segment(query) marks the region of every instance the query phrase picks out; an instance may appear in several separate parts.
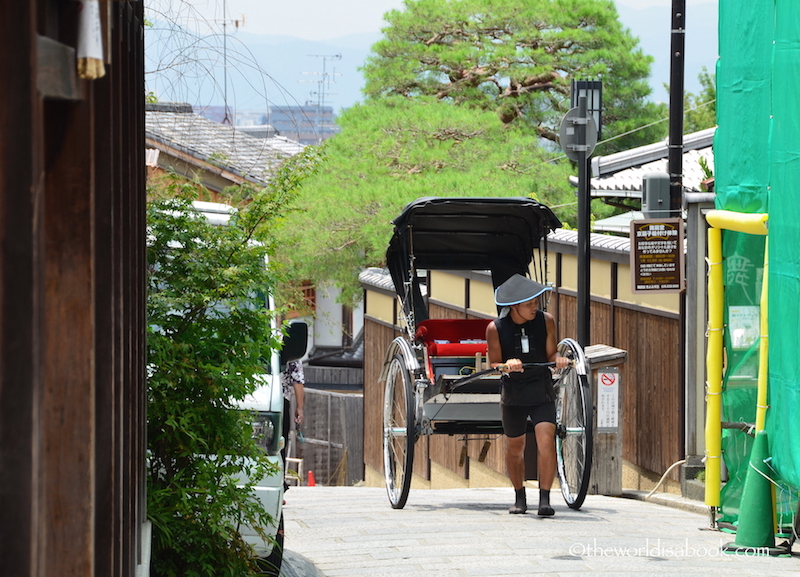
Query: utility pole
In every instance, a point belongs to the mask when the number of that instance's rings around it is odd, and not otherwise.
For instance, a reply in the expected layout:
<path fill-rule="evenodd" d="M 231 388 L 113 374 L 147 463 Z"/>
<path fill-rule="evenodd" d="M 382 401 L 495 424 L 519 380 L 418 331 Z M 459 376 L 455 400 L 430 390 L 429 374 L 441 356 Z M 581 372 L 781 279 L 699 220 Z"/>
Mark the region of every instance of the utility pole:
<path fill-rule="evenodd" d="M 563 118 L 560 130 L 560 144 L 565 154 L 578 165 L 578 195 L 577 294 L 577 339 L 582 348 L 590 345 L 590 277 L 591 269 L 590 224 L 591 182 L 590 159 L 598 140 L 601 123 L 602 99 L 602 86 L 600 81 L 573 80 L 571 84 L 571 102 L 573 106 Z"/>
<path fill-rule="evenodd" d="M 320 79 L 309 82 L 316 82 L 318 86 L 317 93 L 311 92 L 311 95 L 317 95 L 317 103 L 315 109 L 315 131 L 317 132 L 318 142 L 322 141 L 321 129 L 322 125 L 322 114 L 323 108 L 326 104 L 326 94 L 329 94 L 330 84 L 335 81 L 335 77 L 341 75 L 334 71 L 329 73 L 327 70 L 327 61 L 332 60 L 339 60 L 343 57 L 340 53 L 333 55 L 308 55 L 308 56 L 322 59 L 323 65 L 321 73 L 315 72 L 303 72 L 303 74 L 319 76 Z"/>
<path fill-rule="evenodd" d="M 685 60 L 684 56 L 685 46 L 686 0 L 672 0 L 671 42 L 669 112 L 668 169 L 670 183 L 670 217 L 681 217 L 683 198 L 682 173 L 683 137 L 684 77 Z"/>
<path fill-rule="evenodd" d="M 224 79 L 223 83 L 224 113 L 224 117 L 222 123 L 230 126 L 232 122 L 228 112 L 228 86 L 227 73 L 228 69 L 227 62 L 227 27 L 228 23 L 227 12 L 227 0 L 223 0 L 223 18 L 221 21 L 223 32 L 223 71 Z M 244 15 L 242 15 L 241 20 L 231 20 L 230 23 L 234 24 L 236 29 L 244 25 Z"/>

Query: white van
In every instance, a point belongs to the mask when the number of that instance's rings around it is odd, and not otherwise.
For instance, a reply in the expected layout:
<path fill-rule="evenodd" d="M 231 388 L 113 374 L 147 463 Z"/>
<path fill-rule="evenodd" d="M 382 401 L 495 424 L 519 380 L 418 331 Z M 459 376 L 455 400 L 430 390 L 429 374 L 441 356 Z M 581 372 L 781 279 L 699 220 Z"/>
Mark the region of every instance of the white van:
<path fill-rule="evenodd" d="M 280 452 L 286 442 L 282 435 L 282 418 L 290 418 L 283 414 L 284 403 L 280 373 L 289 361 L 296 360 L 304 356 L 307 348 L 308 328 L 307 323 L 297 322 L 289 325 L 280 353 L 275 352 L 272 356 L 269 374 L 262 375 L 263 383 L 254 393 L 238 404 L 244 410 L 251 411 L 254 416 L 253 427 L 254 435 L 272 463 L 276 464 L 280 474 L 264 477 L 255 489 L 258 497 L 264 508 L 274 520 L 266 532 L 274 541 L 266 542 L 250 527 L 242 528 L 241 533 L 243 538 L 255 548 L 262 571 L 268 575 L 278 575 L 282 561 L 284 537 L 284 521 L 282 508 L 284 489 L 285 464 L 282 460 Z"/>

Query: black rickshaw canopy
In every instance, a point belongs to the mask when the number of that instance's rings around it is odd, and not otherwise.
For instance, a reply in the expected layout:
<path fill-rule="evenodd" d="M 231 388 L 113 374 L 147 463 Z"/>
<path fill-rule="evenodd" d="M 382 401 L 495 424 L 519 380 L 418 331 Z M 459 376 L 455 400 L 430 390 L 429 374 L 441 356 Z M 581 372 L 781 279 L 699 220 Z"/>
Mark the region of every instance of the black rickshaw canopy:
<path fill-rule="evenodd" d="M 387 264 L 397 293 L 404 305 L 406 314 L 413 313 L 414 323 L 424 321 L 428 315 L 422 298 L 416 270 L 489 270 L 495 288 L 514 274 L 528 275 L 535 248 L 539 248 L 549 232 L 561 226 L 561 222 L 547 206 L 526 197 L 483 198 L 423 197 L 408 204 L 400 215 L 393 220 L 394 232 L 387 251 Z M 407 299 L 409 288 L 412 298 Z"/>

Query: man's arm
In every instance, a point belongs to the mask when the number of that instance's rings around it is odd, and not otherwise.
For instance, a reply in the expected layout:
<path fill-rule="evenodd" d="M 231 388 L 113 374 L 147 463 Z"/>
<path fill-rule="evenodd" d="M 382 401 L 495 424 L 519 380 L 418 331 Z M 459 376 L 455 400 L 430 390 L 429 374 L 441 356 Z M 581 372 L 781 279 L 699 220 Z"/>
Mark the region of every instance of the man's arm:
<path fill-rule="evenodd" d="M 546 342 L 546 353 L 548 361 L 556 363 L 556 368 L 564 368 L 569 364 L 569 360 L 567 358 L 558 356 L 558 352 L 556 336 L 556 327 L 553 315 L 552 314 L 544 312 L 547 333 Z"/>
<path fill-rule="evenodd" d="M 304 384 L 296 381 L 293 385 L 294 389 L 296 406 L 295 411 L 295 423 L 299 425 L 303 423 L 304 419 Z"/>
<path fill-rule="evenodd" d="M 502 352 L 497 329 L 493 321 L 486 326 L 487 355 L 490 368 L 491 367 L 495 367 L 499 364 L 503 364 Z"/>
<path fill-rule="evenodd" d="M 520 372 L 524 371 L 521 360 L 515 358 L 503 359 L 502 350 L 496 326 L 494 322 L 490 322 L 487 326 L 486 332 L 487 348 L 489 365 L 493 368 L 501 364 L 506 364 L 506 372 Z"/>

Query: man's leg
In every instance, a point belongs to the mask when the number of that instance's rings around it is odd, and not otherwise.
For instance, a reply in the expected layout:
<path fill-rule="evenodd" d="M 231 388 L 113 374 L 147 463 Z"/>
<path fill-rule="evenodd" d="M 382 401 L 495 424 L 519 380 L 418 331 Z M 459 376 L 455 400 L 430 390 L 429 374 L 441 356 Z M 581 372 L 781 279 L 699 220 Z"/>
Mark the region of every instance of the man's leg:
<path fill-rule="evenodd" d="M 544 516 L 549 516 L 555 514 L 549 502 L 549 493 L 552 486 L 556 471 L 557 460 L 555 446 L 555 424 L 548 422 L 539 422 L 534 428 L 537 445 L 537 462 L 539 478 L 540 500 L 538 514 Z"/>
<path fill-rule="evenodd" d="M 509 513 L 514 514 L 526 513 L 527 505 L 524 484 L 525 468 L 524 457 L 526 434 L 515 437 L 506 437 L 506 464 L 509 476 L 515 491 L 515 504 L 509 509 Z"/>
<path fill-rule="evenodd" d="M 284 398 L 284 410 L 282 424 L 282 434 L 284 438 L 284 445 L 280 452 L 284 467 L 284 491 L 288 490 L 289 486 L 285 479 L 286 463 L 287 453 L 289 441 L 289 435 L 291 424 L 291 400 Z"/>
<path fill-rule="evenodd" d="M 509 477 L 515 490 L 519 489 L 523 487 L 525 470 L 524 456 L 526 437 L 524 434 L 517 437 L 506 437 L 506 464 Z"/>

